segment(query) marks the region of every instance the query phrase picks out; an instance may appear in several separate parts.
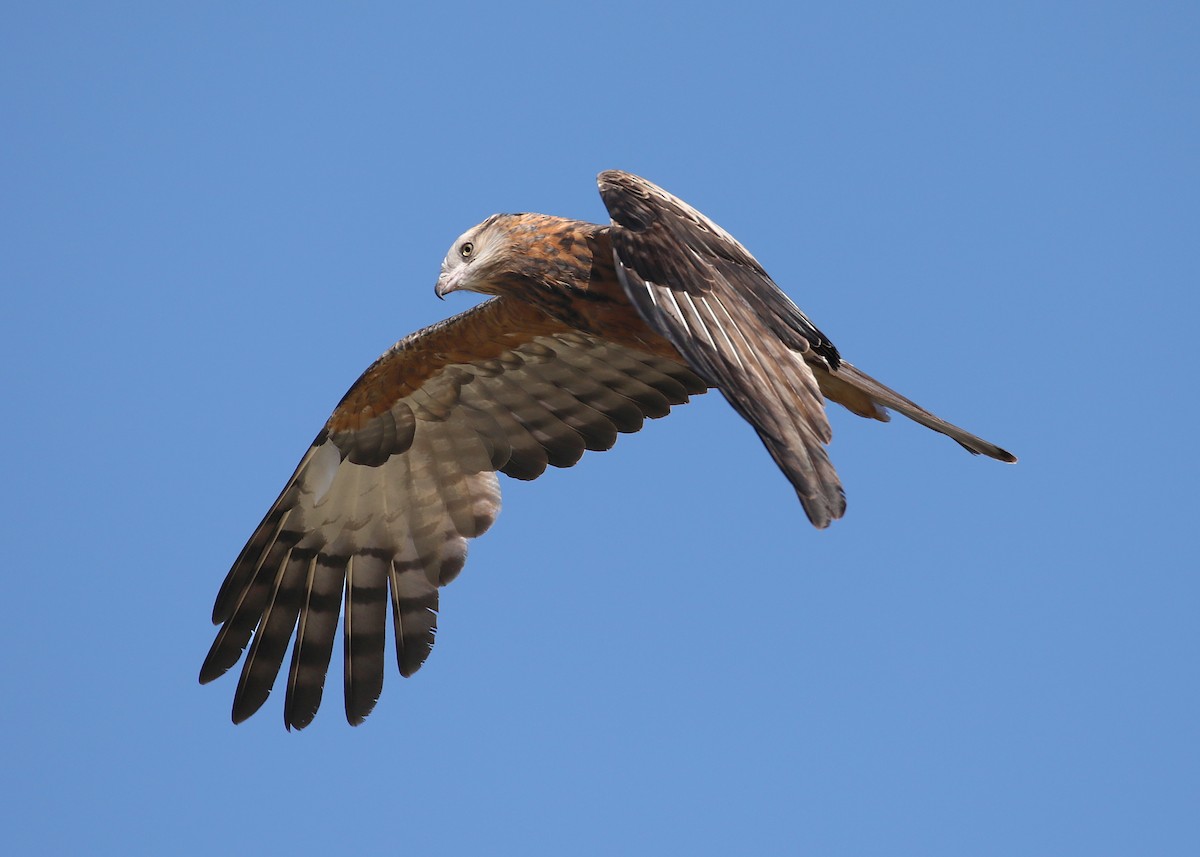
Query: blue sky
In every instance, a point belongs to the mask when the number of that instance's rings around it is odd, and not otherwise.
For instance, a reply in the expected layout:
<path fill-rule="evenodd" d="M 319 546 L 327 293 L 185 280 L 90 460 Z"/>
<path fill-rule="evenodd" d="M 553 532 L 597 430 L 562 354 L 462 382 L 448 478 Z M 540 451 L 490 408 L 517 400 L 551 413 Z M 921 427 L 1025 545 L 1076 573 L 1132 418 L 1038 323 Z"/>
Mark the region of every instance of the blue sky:
<path fill-rule="evenodd" d="M 4 835 L 10 853 L 322 853 L 1118 855 L 1200 853 L 1197 655 L 1195 322 L 1200 226 L 1200 13 L 1193 4 L 1092 3 L 759 5 L 654 7 L 603 5 L 24 4 L 7 8 L 0 40 L 0 277 L 9 455 L 4 458 L 7 622 L 1 623 Z M 455 235 L 497 210 L 604 219 L 593 176 L 609 166 L 633 170 L 680 194 L 741 239 L 850 360 L 934 410 L 1018 453 L 1016 467 L 983 460 L 900 418 L 885 427 L 835 409 L 832 455 L 848 489 L 848 516 L 817 533 L 751 432 L 717 396 L 707 396 L 572 469 L 505 488 L 505 511 L 443 598 L 437 651 L 413 680 L 388 673 L 380 706 L 362 728 L 345 725 L 335 691 L 309 730 L 285 733 L 278 693 L 245 725 L 228 722 L 235 677 L 201 688 L 195 677 L 213 634 L 208 612 L 225 571 L 345 388 L 393 340 L 470 304 L 432 295 L 439 261 Z"/>

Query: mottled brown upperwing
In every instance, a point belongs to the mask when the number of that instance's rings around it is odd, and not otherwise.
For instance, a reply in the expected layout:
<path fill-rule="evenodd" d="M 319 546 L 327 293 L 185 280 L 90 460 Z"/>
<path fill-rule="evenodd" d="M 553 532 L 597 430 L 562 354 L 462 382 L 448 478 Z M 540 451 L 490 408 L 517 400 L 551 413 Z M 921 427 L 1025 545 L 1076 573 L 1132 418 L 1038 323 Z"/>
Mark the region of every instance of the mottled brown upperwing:
<path fill-rule="evenodd" d="M 793 351 L 811 351 L 836 369 L 840 357 L 829 338 L 779 289 L 755 257 L 730 234 L 695 208 L 642 177 L 611 169 L 597 176 L 601 195 L 615 226 L 615 246 L 623 266 L 635 268 L 640 278 L 663 288 L 697 297 L 728 288 L 734 288 L 766 326 Z"/>
<path fill-rule="evenodd" d="M 628 297 L 651 328 L 669 340 L 697 373 L 708 380 L 751 425 L 794 489 L 813 525 L 825 527 L 845 512 L 844 490 L 824 448 L 832 436 L 819 386 L 804 358 L 813 356 L 825 365 L 836 365 L 839 355 L 828 341 L 776 285 L 747 250 L 720 227 L 681 200 L 641 178 L 613 170 L 599 174 L 600 193 L 614 221 L 610 231 L 617 274 Z"/>
<path fill-rule="evenodd" d="M 538 336 L 564 332 L 570 328 L 529 303 L 508 299 L 491 299 L 478 306 L 405 337 L 374 362 L 358 379 L 338 404 L 328 422 L 327 429 L 332 433 L 356 430 L 368 421 L 391 408 L 398 400 L 418 390 L 422 384 L 449 365 L 469 363 L 496 358 Z"/>
<path fill-rule="evenodd" d="M 538 337 L 576 330 L 604 338 L 610 342 L 685 364 L 685 360 L 668 340 L 651 330 L 628 299 L 616 277 L 607 229 L 590 224 L 591 231 L 581 232 L 579 245 L 595 255 L 596 263 L 587 262 L 592 275 L 584 287 L 568 293 L 570 310 L 556 294 L 526 292 L 518 298 L 508 297 L 493 298 L 473 308 L 406 337 L 377 359 L 358 379 L 336 407 L 326 427 L 330 434 L 356 430 L 394 405 L 396 401 L 418 390 L 423 383 L 450 365 L 473 363 L 496 358 Z"/>
<path fill-rule="evenodd" d="M 233 565 L 214 604 L 213 621 L 222 625 L 200 672 L 204 683 L 231 669 L 249 645 L 234 700 L 233 719 L 240 723 L 266 701 L 284 660 L 289 639 L 294 640 L 284 708 L 285 724 L 302 729 L 319 708 L 342 604 L 344 613 L 346 715 L 351 724 L 363 721 L 382 689 L 386 606 L 390 592 L 398 668 L 407 677 L 419 668 L 433 647 L 439 587 L 451 581 L 466 561 L 467 541 L 488 529 L 500 508 L 496 470 L 518 479 L 534 479 L 549 466 L 570 467 L 588 450 L 610 449 L 619 433 L 637 431 L 645 419 L 663 416 L 707 387 L 666 343 L 656 342 L 626 303 L 601 301 L 583 314 L 585 333 L 514 297 L 498 297 L 401 341 L 365 372 L 344 398 Z"/>
<path fill-rule="evenodd" d="M 821 393 L 862 415 L 884 420 L 888 406 L 978 452 L 1011 462 L 1013 455 L 948 424 L 841 360 L 836 350 L 734 238 L 687 204 L 637 176 L 611 171 L 600 175 L 601 192 L 614 220 L 611 227 L 540 215 L 500 215 L 481 225 L 500 231 L 500 252 L 468 288 L 498 297 L 400 341 L 363 373 L 340 403 L 228 573 L 214 606 L 213 621 L 222 625 L 200 672 L 203 683 L 225 673 L 246 653 L 232 711 L 236 723 L 248 717 L 266 701 L 294 639 L 283 717 L 290 728 L 308 725 L 320 704 L 343 603 L 346 719 L 357 724 L 369 713 L 382 691 L 388 599 L 391 603 L 398 669 L 405 677 L 418 670 L 434 643 L 439 587 L 453 579 L 466 561 L 467 542 L 489 528 L 501 506 L 497 472 L 532 480 L 550 466 L 570 467 L 588 450 L 608 450 L 618 437 L 716 385 L 750 423 L 798 492 L 812 523 L 823 527 L 845 510 L 844 494 L 823 447 L 831 439 Z"/>

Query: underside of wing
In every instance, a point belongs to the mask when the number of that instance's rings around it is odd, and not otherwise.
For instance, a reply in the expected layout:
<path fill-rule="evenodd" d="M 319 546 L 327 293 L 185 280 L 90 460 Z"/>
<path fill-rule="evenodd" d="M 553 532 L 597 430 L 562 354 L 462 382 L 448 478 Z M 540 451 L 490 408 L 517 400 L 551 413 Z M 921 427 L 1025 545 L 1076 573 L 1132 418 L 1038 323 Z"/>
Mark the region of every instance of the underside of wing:
<path fill-rule="evenodd" d="M 617 273 L 627 294 L 647 323 L 672 343 L 696 371 L 724 394 L 733 407 L 752 424 L 773 458 L 794 487 L 808 517 L 819 528 L 845 513 L 844 492 L 824 448 L 831 436 L 821 393 L 804 356 L 832 367 L 840 362 L 836 349 L 771 280 L 754 258 L 731 236 L 694 209 L 653 184 L 628 173 L 609 171 L 599 174 L 600 191 L 613 221 L 611 236 Z"/>
<path fill-rule="evenodd" d="M 637 431 L 646 418 L 659 417 L 707 388 L 703 380 L 684 364 L 571 330 L 530 305 L 499 297 L 401 341 L 371 366 L 348 392 L 233 565 L 217 597 L 212 620 L 221 627 L 201 671 L 201 682 L 211 681 L 234 666 L 248 647 L 234 701 L 233 718 L 239 723 L 264 704 L 292 645 L 284 714 L 287 727 L 304 728 L 318 710 L 342 614 L 346 715 L 356 725 L 370 713 L 382 689 L 389 602 L 397 663 L 402 676 L 414 673 L 428 656 L 434 642 L 439 587 L 455 577 L 466 561 L 467 540 L 485 532 L 501 507 L 497 471 L 522 479 L 534 479 L 549 466 L 570 467 L 588 450 L 610 449 L 619 433 Z"/>

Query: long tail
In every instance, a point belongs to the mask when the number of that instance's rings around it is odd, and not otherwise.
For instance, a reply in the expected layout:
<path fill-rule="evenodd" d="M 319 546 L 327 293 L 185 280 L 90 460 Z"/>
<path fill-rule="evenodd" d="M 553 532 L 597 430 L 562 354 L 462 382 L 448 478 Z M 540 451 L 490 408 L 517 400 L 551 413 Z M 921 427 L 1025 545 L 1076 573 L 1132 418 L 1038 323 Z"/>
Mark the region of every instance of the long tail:
<path fill-rule="evenodd" d="M 886 421 L 888 417 L 883 408 L 890 408 L 935 431 L 946 435 L 974 454 L 980 454 L 1005 462 L 1017 462 L 1016 456 L 1001 448 L 943 420 L 843 360 L 836 370 L 831 372 L 822 367 L 812 366 L 823 395 L 828 399 L 843 405 L 858 415 Z"/>

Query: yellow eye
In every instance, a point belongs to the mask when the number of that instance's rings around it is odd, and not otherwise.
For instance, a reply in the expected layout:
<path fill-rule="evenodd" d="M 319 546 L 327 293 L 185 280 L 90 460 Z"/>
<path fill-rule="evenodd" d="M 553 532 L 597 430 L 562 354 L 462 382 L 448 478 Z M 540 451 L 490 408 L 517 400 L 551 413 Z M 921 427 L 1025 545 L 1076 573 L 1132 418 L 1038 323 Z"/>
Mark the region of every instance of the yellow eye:
<path fill-rule="evenodd" d="M 474 249 L 473 243 L 469 242 L 466 242 L 460 246 L 460 254 L 464 259 L 470 257 Z"/>

